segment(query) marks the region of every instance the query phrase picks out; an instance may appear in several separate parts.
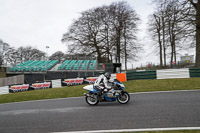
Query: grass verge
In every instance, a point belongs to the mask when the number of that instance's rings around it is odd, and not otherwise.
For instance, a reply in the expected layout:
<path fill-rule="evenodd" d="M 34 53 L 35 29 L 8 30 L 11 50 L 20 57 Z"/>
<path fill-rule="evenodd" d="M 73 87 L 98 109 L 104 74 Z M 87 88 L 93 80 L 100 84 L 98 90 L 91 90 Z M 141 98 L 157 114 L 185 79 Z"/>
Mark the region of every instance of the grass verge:
<path fill-rule="evenodd" d="M 158 91 L 162 91 L 179 90 L 189 90 L 200 89 L 200 78 L 189 78 L 187 79 L 171 79 L 153 80 L 135 80 L 129 81 L 124 83 L 126 88 L 128 92 L 145 92 Z"/>
<path fill-rule="evenodd" d="M 187 90 L 200 89 L 200 78 L 190 78 L 188 79 L 173 79 L 153 80 L 135 80 L 124 82 L 126 89 L 129 93 L 140 92 L 160 91 L 180 90 Z M 15 102 L 28 101 L 34 100 L 49 99 L 59 98 L 74 97 L 83 96 L 83 92 L 87 92 L 82 89 L 85 85 L 82 85 L 78 86 L 74 86 L 68 87 L 56 88 L 40 90 L 23 92 L 0 95 L 0 104 L 5 103 Z"/>

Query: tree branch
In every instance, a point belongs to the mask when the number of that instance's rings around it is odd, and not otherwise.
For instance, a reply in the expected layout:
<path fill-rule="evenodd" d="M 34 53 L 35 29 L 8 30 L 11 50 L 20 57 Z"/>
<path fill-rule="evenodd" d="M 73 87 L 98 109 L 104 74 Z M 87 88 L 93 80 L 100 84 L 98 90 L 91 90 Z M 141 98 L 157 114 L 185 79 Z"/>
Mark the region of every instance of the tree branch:
<path fill-rule="evenodd" d="M 193 2 L 195 1 L 191 0 L 188 0 L 195 8 L 196 9 L 197 8 L 197 4 Z"/>

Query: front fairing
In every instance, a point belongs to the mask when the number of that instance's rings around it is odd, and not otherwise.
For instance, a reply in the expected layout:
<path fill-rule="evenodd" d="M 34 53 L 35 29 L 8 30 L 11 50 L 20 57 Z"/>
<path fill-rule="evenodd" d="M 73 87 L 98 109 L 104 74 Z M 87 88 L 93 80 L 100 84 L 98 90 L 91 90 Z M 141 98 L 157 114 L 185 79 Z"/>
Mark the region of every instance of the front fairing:
<path fill-rule="evenodd" d="M 86 85 L 88 86 L 84 86 L 83 89 L 84 89 L 90 92 L 91 93 L 95 93 L 99 91 L 95 89 L 94 86 L 95 85 Z"/>

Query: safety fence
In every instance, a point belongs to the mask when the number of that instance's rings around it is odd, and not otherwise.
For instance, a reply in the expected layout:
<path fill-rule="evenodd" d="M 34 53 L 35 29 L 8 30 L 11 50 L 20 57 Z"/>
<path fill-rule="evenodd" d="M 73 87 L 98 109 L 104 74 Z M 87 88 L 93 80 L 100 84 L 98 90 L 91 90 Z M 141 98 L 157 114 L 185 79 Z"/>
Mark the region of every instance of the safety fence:
<path fill-rule="evenodd" d="M 159 70 L 155 71 L 157 72 L 157 79 L 168 79 L 183 78 L 190 78 L 189 69 L 187 68 L 185 69 L 169 69 Z"/>
<path fill-rule="evenodd" d="M 189 71 L 190 77 L 200 77 L 200 69 L 198 68 L 190 68 Z"/>
<path fill-rule="evenodd" d="M 126 73 L 127 79 L 127 80 L 131 80 L 144 79 L 156 79 L 157 78 L 156 71 L 130 71 Z"/>
<path fill-rule="evenodd" d="M 200 77 L 200 68 L 185 68 L 181 69 L 165 69 L 153 71 L 132 71 L 126 72 L 127 81 L 128 80 L 132 80 L 149 79 L 170 79 L 181 78 L 185 78 Z"/>

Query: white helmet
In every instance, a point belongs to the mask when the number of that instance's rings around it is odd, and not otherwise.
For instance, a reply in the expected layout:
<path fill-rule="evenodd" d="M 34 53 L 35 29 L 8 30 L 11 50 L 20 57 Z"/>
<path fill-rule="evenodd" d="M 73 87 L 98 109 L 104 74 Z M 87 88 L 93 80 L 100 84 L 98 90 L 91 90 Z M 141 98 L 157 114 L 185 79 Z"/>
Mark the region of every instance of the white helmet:
<path fill-rule="evenodd" d="M 109 72 L 107 72 L 103 75 L 109 80 L 111 76 L 111 73 Z"/>

